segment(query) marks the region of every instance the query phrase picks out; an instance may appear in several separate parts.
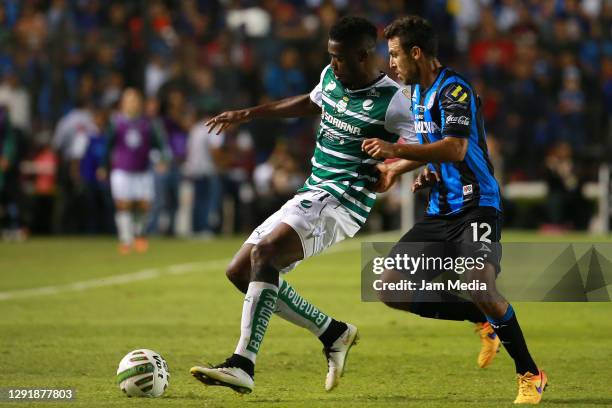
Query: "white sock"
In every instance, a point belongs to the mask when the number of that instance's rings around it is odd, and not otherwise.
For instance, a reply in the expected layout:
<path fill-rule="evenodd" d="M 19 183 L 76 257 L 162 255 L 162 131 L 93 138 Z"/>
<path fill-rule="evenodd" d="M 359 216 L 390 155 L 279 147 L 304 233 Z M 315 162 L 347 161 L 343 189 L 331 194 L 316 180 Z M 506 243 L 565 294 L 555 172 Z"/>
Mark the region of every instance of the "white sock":
<path fill-rule="evenodd" d="M 122 210 L 117 210 L 115 215 L 115 219 L 119 238 L 119 241 L 123 244 L 131 245 L 134 239 L 134 235 L 133 222 L 132 215 L 130 211 Z"/>
<path fill-rule="evenodd" d="M 279 285 L 278 300 L 276 304 L 276 314 L 280 317 L 298 326 L 306 329 L 318 337 L 327 329 L 332 319 L 320 310 L 315 307 L 296 292 L 294 288 L 281 278 L 279 278 Z"/>
<path fill-rule="evenodd" d="M 278 294 L 278 287 L 268 283 L 256 281 L 252 281 L 249 286 L 244 300 L 241 323 L 241 336 L 234 353 L 250 359 L 254 364 L 271 317 L 274 313 Z"/>
<path fill-rule="evenodd" d="M 147 212 L 139 210 L 137 210 L 132 213 L 133 217 L 134 229 L 134 235 L 137 237 L 142 237 L 144 234 L 145 224 L 147 217 Z"/>

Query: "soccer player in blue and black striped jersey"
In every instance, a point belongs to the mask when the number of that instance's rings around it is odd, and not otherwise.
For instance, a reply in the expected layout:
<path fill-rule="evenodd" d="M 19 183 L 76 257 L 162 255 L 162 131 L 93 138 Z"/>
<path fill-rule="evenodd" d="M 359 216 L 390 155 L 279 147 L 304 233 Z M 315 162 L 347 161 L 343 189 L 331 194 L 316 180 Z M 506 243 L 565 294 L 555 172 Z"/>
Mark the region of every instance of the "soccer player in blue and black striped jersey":
<path fill-rule="evenodd" d="M 485 131 L 481 113 L 481 102 L 474 89 L 466 79 L 451 69 L 441 65 L 437 58 L 437 41 L 435 32 L 429 22 L 419 16 L 409 16 L 396 20 L 384 30 L 388 41 L 391 67 L 404 84 L 411 85 L 412 107 L 416 133 L 420 143 L 411 145 L 393 144 L 377 139 L 368 139 L 362 143 L 363 150 L 375 158 L 397 158 L 404 159 L 388 165 L 379 166 L 381 172 L 380 191 L 388 188 L 399 174 L 414 167 L 414 162 L 427 163 L 426 169 L 416 180 L 413 189 L 431 185 L 429 202 L 425 218 L 404 235 L 399 242 L 452 242 L 460 244 L 476 242 L 493 243 L 500 242 L 501 216 L 500 191 L 488 156 Z M 547 380 L 544 372 L 538 369 L 529 352 L 513 308 L 495 289 L 494 283 L 499 267 L 498 259 L 472 275 L 479 278 L 481 282 L 493 282 L 487 291 L 477 294 L 471 292 L 473 303 L 467 302 L 450 304 L 409 301 L 397 304 L 385 302 L 390 306 L 424 316 L 457 320 L 469 320 L 479 323 L 482 333 L 488 332 L 489 343 L 495 346 L 487 361 L 478 361 L 481 368 L 492 360 L 500 340 L 515 362 L 519 385 L 519 391 L 515 403 L 539 403 Z M 485 244 L 480 250 L 490 251 Z"/>

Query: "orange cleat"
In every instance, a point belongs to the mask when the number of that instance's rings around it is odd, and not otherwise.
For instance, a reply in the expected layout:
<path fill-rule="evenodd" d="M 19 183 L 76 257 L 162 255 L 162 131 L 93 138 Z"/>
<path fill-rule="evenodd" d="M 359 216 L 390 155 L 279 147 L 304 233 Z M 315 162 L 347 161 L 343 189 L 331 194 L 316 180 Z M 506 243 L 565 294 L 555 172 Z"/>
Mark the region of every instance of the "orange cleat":
<path fill-rule="evenodd" d="M 477 360 L 478 368 L 484 368 L 490 365 L 498 353 L 500 346 L 500 340 L 494 331 L 489 322 L 477 323 L 474 331 L 479 334 L 481 343 L 481 349 Z"/>
<path fill-rule="evenodd" d="M 546 373 L 542 370 L 539 370 L 538 376 L 528 372 L 523 375 L 517 374 L 518 388 L 519 386 L 518 394 L 514 402 L 516 404 L 537 404 L 541 401 L 543 393 L 547 386 L 548 380 Z"/>
<path fill-rule="evenodd" d="M 134 246 L 135 251 L 139 253 L 143 253 L 148 251 L 149 245 L 148 241 L 146 238 L 140 237 L 135 239 Z"/>
<path fill-rule="evenodd" d="M 120 243 L 118 247 L 118 253 L 121 255 L 126 255 L 130 254 L 131 250 L 131 245 L 123 243 Z"/>

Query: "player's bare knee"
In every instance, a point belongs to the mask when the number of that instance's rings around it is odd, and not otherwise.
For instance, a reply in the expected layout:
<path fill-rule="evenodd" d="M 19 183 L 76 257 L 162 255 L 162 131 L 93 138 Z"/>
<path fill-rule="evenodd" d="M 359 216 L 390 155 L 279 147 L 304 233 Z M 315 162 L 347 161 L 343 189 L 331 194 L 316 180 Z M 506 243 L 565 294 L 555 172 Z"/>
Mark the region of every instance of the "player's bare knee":
<path fill-rule="evenodd" d="M 226 277 L 242 292 L 246 293 L 250 280 L 250 270 L 240 266 L 234 262 L 231 262 L 226 269 Z"/>
<path fill-rule="evenodd" d="M 280 268 L 274 263 L 277 252 L 277 247 L 273 241 L 265 240 L 265 239 L 255 245 L 251 251 L 251 263 L 253 274 L 252 279 L 254 280 L 268 282 L 274 284 L 278 284 L 279 273 L 278 271 Z"/>

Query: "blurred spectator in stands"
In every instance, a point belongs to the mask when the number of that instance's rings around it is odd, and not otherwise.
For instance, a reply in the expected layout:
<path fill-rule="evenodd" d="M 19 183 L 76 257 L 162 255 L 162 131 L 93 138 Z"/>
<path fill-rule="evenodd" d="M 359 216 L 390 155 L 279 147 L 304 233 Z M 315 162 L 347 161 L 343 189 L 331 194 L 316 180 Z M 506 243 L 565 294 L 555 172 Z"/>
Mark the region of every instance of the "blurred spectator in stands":
<path fill-rule="evenodd" d="M 27 134 L 31 129 L 30 106 L 30 97 L 27 91 L 21 84 L 13 66 L 10 63 L 4 67 L 2 74 L 2 81 L 0 84 L 0 104 L 8 108 L 10 120 L 13 127 L 20 129 Z"/>
<path fill-rule="evenodd" d="M 506 38 L 500 34 L 496 22 L 495 17 L 491 9 L 487 8 L 483 8 L 481 12 L 481 25 L 476 34 L 476 38 L 472 43 L 470 50 L 470 61 L 478 70 L 488 83 L 496 83 L 504 80 L 505 70 L 510 69 L 514 61 L 515 49 L 515 43 L 510 39 Z"/>
<path fill-rule="evenodd" d="M 274 63 L 269 65 L 266 71 L 264 82 L 267 95 L 272 99 L 276 100 L 308 92 L 308 86 L 302 70 L 300 69 L 299 64 L 300 56 L 296 48 L 287 48 L 282 51 L 278 64 Z"/>
<path fill-rule="evenodd" d="M 16 36 L 19 46 L 30 50 L 34 52 L 38 51 L 46 45 L 47 31 L 47 22 L 43 13 L 38 10 L 35 2 L 31 1 L 25 1 L 21 11 L 21 15 L 14 28 Z"/>
<path fill-rule="evenodd" d="M 188 118 L 185 96 L 180 89 L 170 89 L 161 107 L 162 122 L 165 132 L 166 144 L 170 149 L 172 158 L 168 169 L 162 173 L 156 172 L 156 189 L 149 227 L 151 233 L 161 232 L 166 235 L 175 235 L 175 220 L 179 202 L 179 190 L 181 179 L 181 168 L 187 156 Z"/>
<path fill-rule="evenodd" d="M 298 162 L 290 153 L 287 141 L 283 140 L 279 140 L 267 161 L 258 165 L 255 169 L 253 174 L 253 178 L 257 199 L 256 201 L 257 211 L 255 223 L 261 223 L 272 213 L 295 194 L 295 191 L 301 187 L 306 179 L 306 175 L 299 167 Z"/>
<path fill-rule="evenodd" d="M 29 226 L 32 233 L 37 234 L 48 234 L 53 232 L 52 225 L 52 217 L 54 210 L 56 187 L 56 179 L 58 167 L 58 158 L 51 146 L 51 135 L 47 132 L 40 132 L 35 135 L 34 140 L 33 150 L 28 158 L 21 163 L 21 173 L 25 178 L 26 182 L 25 191 L 29 202 L 30 216 Z"/>
<path fill-rule="evenodd" d="M 168 64 L 164 57 L 158 53 L 153 54 L 146 67 L 145 74 L 145 96 L 149 98 L 157 96 L 157 94 L 160 88 L 167 80 L 170 74 Z"/>
<path fill-rule="evenodd" d="M 562 229 L 573 228 L 582 230 L 587 228 L 592 210 L 590 202 L 585 198 L 582 192 L 583 181 L 581 172 L 574 163 L 572 147 L 567 141 L 557 141 L 550 149 L 545 159 L 546 171 L 546 179 L 548 187 L 547 204 L 547 213 L 551 224 L 542 226 L 546 229 Z"/>
<path fill-rule="evenodd" d="M 80 188 L 82 192 L 85 211 L 85 232 L 90 234 L 111 233 L 114 231 L 113 208 L 109 187 L 105 180 L 100 180 L 97 173 L 98 169 L 103 166 L 106 152 L 107 137 L 105 131 L 108 127 L 108 113 L 102 109 L 98 109 L 93 112 L 93 117 L 96 128 L 91 128 L 87 136 L 87 144 L 83 155 L 80 160 L 79 166 L 80 180 Z"/>
<path fill-rule="evenodd" d="M 124 83 L 123 75 L 118 71 L 114 71 L 105 76 L 102 80 L 100 84 L 101 86 L 100 105 L 106 109 L 115 107 L 118 105 L 123 89 L 125 88 Z"/>
<path fill-rule="evenodd" d="M 15 163 L 16 157 L 16 138 L 8 117 L 8 112 L 5 106 L 0 106 L 0 195 L 2 197 L 7 180 L 6 181 L 6 176 Z"/>
<path fill-rule="evenodd" d="M 215 74 L 211 69 L 202 67 L 204 68 L 199 68 L 193 72 L 191 80 L 194 85 L 189 95 L 190 103 L 196 110 L 208 112 L 218 111 L 224 102 L 223 96 L 219 89 L 215 87 Z"/>
<path fill-rule="evenodd" d="M 602 62 L 601 73 L 601 89 L 603 93 L 604 99 L 604 109 L 605 121 L 608 125 L 608 129 L 611 134 L 612 132 L 612 55 L 611 55 L 604 58 Z M 612 139 L 609 139 L 608 142 L 611 147 L 612 145 Z"/>
<path fill-rule="evenodd" d="M 187 156 L 183 168 L 184 177 L 191 182 L 193 187 L 192 232 L 196 235 L 205 237 L 219 232 L 221 204 L 221 183 L 217 168 L 222 158 L 221 147 L 225 134 L 210 133 L 204 123 L 212 116 L 204 113 L 207 111 L 199 111 L 197 116 L 192 117 L 187 148 Z"/>
<path fill-rule="evenodd" d="M 562 87 L 559 92 L 558 97 L 560 120 L 559 127 L 561 131 L 560 137 L 569 143 L 574 150 L 584 147 L 586 135 L 585 132 L 585 97 L 581 88 L 580 77 L 580 73 L 577 67 L 567 67 L 563 73 L 563 78 Z"/>
<path fill-rule="evenodd" d="M 11 37 L 12 32 L 11 28 L 7 19 L 6 11 L 4 3 L 0 3 L 0 47 L 3 49 L 8 45 Z"/>
<path fill-rule="evenodd" d="M 222 143 L 218 164 L 221 176 L 223 200 L 222 225 L 224 231 L 234 233 L 243 232 L 253 226 L 253 211 L 252 204 L 255 198 L 253 188 L 251 184 L 251 176 L 254 166 L 254 155 L 252 135 L 245 129 L 240 130 L 234 127 L 226 130 Z"/>
<path fill-rule="evenodd" d="M 21 240 L 25 239 L 26 235 L 25 231 L 22 227 L 22 214 L 23 209 L 19 206 L 21 197 L 20 194 L 21 186 L 19 182 L 19 149 L 18 132 L 11 125 L 7 108 L 0 105 L 0 229 L 3 239 L 8 240 Z"/>
<path fill-rule="evenodd" d="M 100 130 L 97 126 L 92 112 L 91 101 L 84 99 L 78 99 L 75 109 L 68 112 L 57 124 L 51 145 L 59 155 L 58 188 L 59 224 L 59 231 L 63 233 L 77 233 L 85 223 L 85 217 L 78 189 L 80 185 L 79 163 L 85 153 L 89 140 L 89 135 L 98 133 Z"/>

